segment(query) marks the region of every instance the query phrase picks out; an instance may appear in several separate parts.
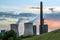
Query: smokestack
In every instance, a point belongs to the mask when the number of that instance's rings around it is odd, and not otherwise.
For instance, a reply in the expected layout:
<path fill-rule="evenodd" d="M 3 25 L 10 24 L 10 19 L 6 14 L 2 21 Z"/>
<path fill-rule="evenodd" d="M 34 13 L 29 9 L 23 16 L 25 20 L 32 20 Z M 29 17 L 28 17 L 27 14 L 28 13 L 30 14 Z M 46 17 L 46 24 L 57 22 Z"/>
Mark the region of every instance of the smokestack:
<path fill-rule="evenodd" d="M 43 14 L 43 4 L 41 0 L 40 5 L 40 34 L 44 33 L 43 32 L 43 27 L 44 23 Z"/>
<path fill-rule="evenodd" d="M 40 25 L 42 25 L 44 21 L 43 16 L 43 4 L 44 3 L 40 2 Z"/>

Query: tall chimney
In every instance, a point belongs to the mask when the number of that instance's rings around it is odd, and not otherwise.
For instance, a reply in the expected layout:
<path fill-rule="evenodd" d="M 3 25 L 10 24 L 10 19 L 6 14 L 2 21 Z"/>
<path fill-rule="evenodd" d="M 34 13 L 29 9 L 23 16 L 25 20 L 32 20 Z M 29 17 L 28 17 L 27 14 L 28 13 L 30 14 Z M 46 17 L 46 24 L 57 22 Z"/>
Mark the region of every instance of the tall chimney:
<path fill-rule="evenodd" d="M 43 4 L 44 3 L 40 2 L 40 34 L 44 33 L 43 32 L 43 27 L 44 23 L 43 14 Z"/>

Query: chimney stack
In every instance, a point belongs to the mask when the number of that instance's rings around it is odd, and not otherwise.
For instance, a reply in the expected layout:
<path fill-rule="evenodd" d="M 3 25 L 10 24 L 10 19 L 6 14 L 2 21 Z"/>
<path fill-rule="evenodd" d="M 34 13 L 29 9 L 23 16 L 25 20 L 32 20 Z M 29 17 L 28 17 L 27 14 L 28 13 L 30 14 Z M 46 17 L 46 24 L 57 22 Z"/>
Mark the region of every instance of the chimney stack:
<path fill-rule="evenodd" d="M 44 21 L 43 14 L 43 4 L 41 0 L 40 5 L 40 34 L 44 33 L 43 32 Z"/>

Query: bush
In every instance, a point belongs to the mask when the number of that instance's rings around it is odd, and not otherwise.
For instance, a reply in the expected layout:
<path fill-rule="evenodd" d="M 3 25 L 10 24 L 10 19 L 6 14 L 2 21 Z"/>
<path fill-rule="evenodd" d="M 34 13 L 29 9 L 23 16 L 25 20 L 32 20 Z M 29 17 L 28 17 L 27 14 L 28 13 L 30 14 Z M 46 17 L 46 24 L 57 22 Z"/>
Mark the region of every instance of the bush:
<path fill-rule="evenodd" d="M 13 39 L 14 40 L 17 38 L 17 33 L 15 31 L 11 30 L 6 32 L 5 33 L 3 37 L 3 40 Z"/>
<path fill-rule="evenodd" d="M 8 38 L 8 40 L 14 40 L 13 37 L 9 37 L 11 38 Z"/>
<path fill-rule="evenodd" d="M 0 33 L 0 40 L 2 40 L 2 36 L 3 37 Z"/>
<path fill-rule="evenodd" d="M 2 36 L 0 33 L 0 38 L 1 40 Z"/>

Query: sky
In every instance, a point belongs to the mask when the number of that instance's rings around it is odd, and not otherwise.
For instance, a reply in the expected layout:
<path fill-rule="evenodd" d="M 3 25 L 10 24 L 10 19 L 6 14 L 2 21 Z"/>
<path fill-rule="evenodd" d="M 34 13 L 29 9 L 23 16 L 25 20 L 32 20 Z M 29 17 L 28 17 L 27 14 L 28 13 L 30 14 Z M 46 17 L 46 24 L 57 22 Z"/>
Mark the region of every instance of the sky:
<path fill-rule="evenodd" d="M 48 13 L 48 14 L 52 11 L 49 10 L 49 8 L 54 8 L 55 13 L 56 12 L 60 12 L 60 0 L 0 0 L 0 13 L 1 11 L 4 12 L 16 12 L 14 13 L 18 14 L 22 12 L 30 12 L 28 13 L 32 12 L 31 13 L 39 14 L 39 11 L 40 1 L 44 2 L 43 3 L 43 9 L 44 13 Z M 56 20 L 56 19 L 51 17 L 51 19 L 47 20 L 46 21 L 49 26 L 50 29 L 53 29 L 60 28 L 60 24 L 59 26 L 60 22 L 60 21 L 57 21 L 59 20 L 60 16 L 58 17 L 56 15 L 56 18 L 59 18 Z M 33 8 L 32 9 L 32 7 L 33 7 Z M 37 8 L 38 8 L 38 9 L 37 10 Z M 50 16 L 48 16 L 48 17 L 49 17 Z M 53 19 L 54 19 L 54 20 L 53 21 Z"/>
<path fill-rule="evenodd" d="M 50 8 L 54 8 L 56 10 L 54 11 L 59 11 L 60 9 L 60 3 L 59 5 L 60 1 L 60 0 L 0 0 L 0 11 L 7 11 L 5 12 L 9 11 L 18 12 L 16 13 L 23 12 L 31 12 L 37 14 L 35 13 L 39 13 L 39 9 L 34 9 L 30 7 L 39 7 L 40 5 L 40 1 L 44 2 L 43 3 L 44 9 L 44 13 L 50 12 L 49 9 Z"/>

